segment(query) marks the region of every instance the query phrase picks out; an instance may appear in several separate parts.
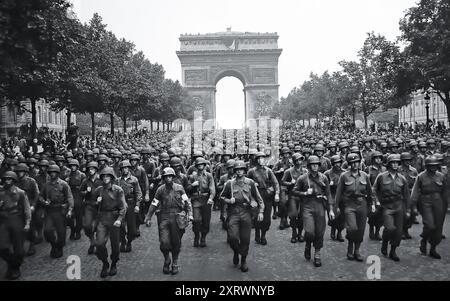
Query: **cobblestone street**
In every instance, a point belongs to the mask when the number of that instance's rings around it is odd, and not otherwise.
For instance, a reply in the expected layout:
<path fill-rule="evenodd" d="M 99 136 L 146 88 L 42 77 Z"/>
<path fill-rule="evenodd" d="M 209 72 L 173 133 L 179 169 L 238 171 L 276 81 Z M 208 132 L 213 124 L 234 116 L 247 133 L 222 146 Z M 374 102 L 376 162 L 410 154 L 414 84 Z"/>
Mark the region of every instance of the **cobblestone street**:
<path fill-rule="evenodd" d="M 329 237 L 329 226 L 327 229 L 322 257 L 323 267 L 315 268 L 311 262 L 307 262 L 303 257 L 304 243 L 290 244 L 290 230 L 278 231 L 279 220 L 273 221 L 267 237 L 268 246 L 256 245 L 252 239 L 248 260 L 249 272 L 243 273 L 232 265 L 232 252 L 226 243 L 226 233 L 220 228 L 218 212 L 213 212 L 211 232 L 208 236 L 206 248 L 192 248 L 192 232 L 190 227 L 183 238 L 183 245 L 180 257 L 180 273 L 175 276 L 162 274 L 163 257 L 159 249 L 157 228 L 155 219 L 151 228 L 141 227 L 141 236 L 133 244 L 133 251 L 129 253 L 122 253 L 118 266 L 118 274 L 114 277 L 107 277 L 106 281 L 116 280 L 133 281 L 149 280 L 176 281 L 202 280 L 209 281 L 236 281 L 259 280 L 271 281 L 290 280 L 345 280 L 360 281 L 367 280 L 366 272 L 369 265 L 365 263 L 349 262 L 346 258 L 346 243 L 333 242 Z M 380 255 L 381 243 L 368 240 L 367 232 L 362 248 L 362 256 L 379 255 L 381 259 L 381 280 L 412 280 L 416 281 L 431 280 L 450 280 L 450 239 L 444 239 L 438 248 L 443 260 L 436 260 L 420 255 L 418 246 L 421 225 L 414 225 L 411 233 L 413 240 L 403 241 L 397 252 L 401 260 L 398 264 Z M 76 242 L 68 240 L 61 259 L 51 259 L 49 255 L 50 250 L 49 243 L 38 244 L 36 256 L 26 258 L 22 268 L 21 280 L 32 281 L 67 280 L 66 273 L 67 267 L 66 260 L 69 255 L 78 255 L 81 259 L 81 280 L 102 280 L 99 276 L 102 263 L 93 255 L 87 256 L 88 240 L 83 236 L 82 240 Z M 2 281 L 6 270 L 5 263 L 0 261 L 0 277 Z M 444 232 L 450 236 L 450 222 L 447 216 Z"/>

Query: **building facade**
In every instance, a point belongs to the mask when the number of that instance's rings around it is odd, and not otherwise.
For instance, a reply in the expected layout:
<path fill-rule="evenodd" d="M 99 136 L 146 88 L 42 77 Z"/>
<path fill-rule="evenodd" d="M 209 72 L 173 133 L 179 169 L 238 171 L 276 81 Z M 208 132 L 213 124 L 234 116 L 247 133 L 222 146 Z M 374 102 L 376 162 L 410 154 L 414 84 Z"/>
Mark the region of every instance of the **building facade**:
<path fill-rule="evenodd" d="M 421 92 L 417 92 L 412 95 L 413 98 L 410 104 L 404 106 L 399 109 L 399 122 L 404 124 L 406 123 L 413 127 L 417 124 L 426 124 L 426 106 L 425 93 Z M 430 93 L 429 96 L 430 97 L 429 104 L 429 118 L 436 126 L 440 123 L 444 123 L 447 128 L 449 125 L 449 121 L 447 115 L 447 110 L 445 105 L 438 95 L 435 93 Z"/>
<path fill-rule="evenodd" d="M 31 102 L 25 102 L 24 104 L 25 110 L 19 110 L 18 106 L 10 105 L 2 105 L 0 108 L 0 138 L 5 138 L 18 135 L 21 135 L 21 128 L 31 126 L 32 121 L 31 108 Z M 66 109 L 59 112 L 52 111 L 49 104 L 45 102 L 45 100 L 36 101 L 36 117 L 37 129 L 45 127 L 54 132 L 64 134 L 67 128 L 67 124 Z M 76 125 L 76 117 L 73 113 L 70 120 Z"/>

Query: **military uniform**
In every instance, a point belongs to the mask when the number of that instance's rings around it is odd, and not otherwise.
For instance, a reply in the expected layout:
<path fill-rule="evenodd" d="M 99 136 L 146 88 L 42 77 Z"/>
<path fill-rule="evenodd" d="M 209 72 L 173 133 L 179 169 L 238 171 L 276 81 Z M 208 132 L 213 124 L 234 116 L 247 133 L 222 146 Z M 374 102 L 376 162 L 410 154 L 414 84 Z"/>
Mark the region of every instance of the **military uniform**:
<path fill-rule="evenodd" d="M 383 224 L 383 213 L 381 207 L 377 207 L 375 212 L 368 212 L 369 235 L 370 240 L 381 240 L 379 232 Z M 372 185 L 375 181 L 379 174 L 386 172 L 386 167 L 382 165 L 379 166 L 373 165 L 368 166 L 365 171 L 369 176 L 370 182 Z"/>
<path fill-rule="evenodd" d="M 71 172 L 66 181 L 70 186 L 74 201 L 74 212 L 73 217 L 69 219 L 68 223 L 71 231 L 70 239 L 74 239 L 77 240 L 81 238 L 81 231 L 83 227 L 83 197 L 81 193 L 81 186 L 82 182 L 86 179 L 86 175 L 82 172 L 78 170 L 74 171 L 76 172 Z"/>
<path fill-rule="evenodd" d="M 399 172 L 406 178 L 409 191 L 411 191 L 414 185 L 416 179 L 418 175 L 418 171 L 414 168 L 415 167 L 403 165 L 399 167 Z M 409 234 L 408 235 L 408 231 L 412 226 L 413 222 L 415 219 L 415 213 L 411 213 L 409 218 L 404 217 L 404 221 L 403 228 L 404 234 L 404 238 L 411 238 Z M 410 207 L 405 208 L 409 210 L 411 211 Z"/>
<path fill-rule="evenodd" d="M 89 238 L 93 247 L 94 243 L 94 233 L 97 226 L 98 206 L 96 198 L 95 192 L 97 188 L 103 185 L 103 184 L 97 172 L 93 177 L 86 177 L 83 181 L 80 187 L 80 193 L 83 198 L 84 202 L 84 210 L 83 227 L 85 235 Z M 93 254 L 93 248 L 91 247 L 91 251 L 89 253 Z"/>
<path fill-rule="evenodd" d="M 286 187 L 281 185 L 280 190 L 280 201 L 278 205 L 279 210 L 278 215 L 281 219 L 279 228 L 282 230 L 288 227 L 287 216 L 288 218 L 288 195 Z M 276 177 L 278 182 L 281 183 L 285 171 L 292 167 L 292 162 L 288 159 L 283 159 L 278 161 L 275 165 L 272 170 Z"/>
<path fill-rule="evenodd" d="M 336 214 L 336 217 L 333 221 L 329 219 L 329 224 L 331 228 L 331 237 L 336 239 L 335 232 L 337 229 L 337 238 L 339 241 L 343 241 L 341 234 L 345 227 L 345 204 L 342 202 L 340 205 L 340 214 Z M 346 171 L 341 168 L 338 169 L 333 167 L 326 171 L 325 175 L 328 179 L 330 186 L 330 190 L 332 199 L 334 200 L 336 196 L 336 192 L 339 181 L 340 176 Z"/>

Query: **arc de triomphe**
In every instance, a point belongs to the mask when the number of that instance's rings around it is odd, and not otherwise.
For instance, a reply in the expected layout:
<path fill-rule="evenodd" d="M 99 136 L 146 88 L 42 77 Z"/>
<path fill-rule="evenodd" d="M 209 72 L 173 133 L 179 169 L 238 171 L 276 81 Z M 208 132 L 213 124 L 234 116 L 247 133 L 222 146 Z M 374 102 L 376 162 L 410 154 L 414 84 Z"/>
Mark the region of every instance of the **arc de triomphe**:
<path fill-rule="evenodd" d="M 226 32 L 193 35 L 189 34 L 181 35 L 179 39 L 181 44 L 180 49 L 177 53 L 182 69 L 182 82 L 195 106 L 203 110 L 203 119 L 216 119 L 216 103 L 215 99 L 216 85 L 222 77 L 231 76 L 236 77 L 243 83 L 245 99 L 245 114 L 246 120 L 256 118 L 257 102 L 262 99 L 268 99 L 273 102 L 279 100 L 278 89 L 278 60 L 282 50 L 278 46 L 278 33 L 264 33 L 234 32 L 227 28 Z"/>

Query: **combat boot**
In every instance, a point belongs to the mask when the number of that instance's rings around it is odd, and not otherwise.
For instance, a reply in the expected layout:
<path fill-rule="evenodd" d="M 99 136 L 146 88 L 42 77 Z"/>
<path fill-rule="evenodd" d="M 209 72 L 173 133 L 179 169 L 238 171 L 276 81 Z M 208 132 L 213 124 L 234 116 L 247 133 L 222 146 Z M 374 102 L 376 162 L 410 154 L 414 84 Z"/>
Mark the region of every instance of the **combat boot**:
<path fill-rule="evenodd" d="M 206 247 L 206 233 L 202 233 L 201 236 L 200 243 L 200 247 L 202 248 Z"/>
<path fill-rule="evenodd" d="M 178 260 L 178 258 L 174 258 L 176 257 L 174 255 L 173 258 L 174 256 L 173 261 L 171 273 L 173 275 L 175 275 L 179 273 Z"/>
<path fill-rule="evenodd" d="M 261 236 L 261 245 L 267 245 L 266 234 L 266 232 L 264 231 L 262 231 Z"/>
<path fill-rule="evenodd" d="M 311 242 L 307 242 L 305 246 L 305 248 L 304 255 L 305 259 L 309 261 L 311 258 Z"/>
<path fill-rule="evenodd" d="M 71 240 L 75 240 L 75 234 L 74 230 L 71 230 L 70 236 L 69 239 Z"/>
<path fill-rule="evenodd" d="M 295 243 L 297 242 L 297 238 L 298 234 L 297 233 L 296 228 L 292 228 L 292 230 L 291 243 Z"/>
<path fill-rule="evenodd" d="M 422 238 L 420 244 L 420 250 L 421 254 L 426 256 L 427 254 L 427 240 L 424 238 Z"/>
<path fill-rule="evenodd" d="M 109 266 L 110 266 L 107 260 L 103 261 L 103 264 L 100 276 L 101 278 L 105 278 L 107 277 L 109 273 L 108 272 Z"/>
<path fill-rule="evenodd" d="M 375 240 L 375 231 L 374 226 L 370 226 L 369 229 L 369 239 L 371 240 Z"/>
<path fill-rule="evenodd" d="M 331 227 L 330 236 L 330 237 L 333 241 L 336 240 L 336 229 L 335 227 Z"/>
<path fill-rule="evenodd" d="M 344 242 L 345 241 L 342 235 L 342 232 L 340 231 L 338 231 L 337 236 L 337 241 L 342 242 Z"/>
<path fill-rule="evenodd" d="M 320 253 L 320 249 L 315 249 L 314 260 L 314 266 L 316 267 L 320 267 L 322 266 Z"/>
<path fill-rule="evenodd" d="M 110 268 L 109 275 L 110 276 L 115 276 L 117 273 L 117 265 L 116 267 L 117 261 L 113 261 Z"/>
<path fill-rule="evenodd" d="M 233 259 L 233 263 L 236 267 L 239 263 L 239 253 L 235 251 L 234 254 Z"/>
<path fill-rule="evenodd" d="M 359 250 L 360 246 L 361 243 L 355 243 L 354 254 L 354 259 L 359 262 L 363 262 L 364 261 L 361 255 L 360 254 Z"/>
<path fill-rule="evenodd" d="M 81 238 L 81 233 L 79 232 L 75 232 L 74 236 L 74 240 L 80 240 Z"/>
<path fill-rule="evenodd" d="M 132 251 L 132 246 L 131 241 L 128 241 L 125 249 L 125 252 L 128 253 Z"/>
<path fill-rule="evenodd" d="M 164 262 L 163 269 L 163 273 L 166 274 L 170 274 L 171 272 L 170 267 L 171 261 L 170 256 L 167 255 Z"/>
<path fill-rule="evenodd" d="M 28 250 L 26 255 L 28 256 L 32 256 L 35 255 L 36 251 L 34 245 L 34 243 L 30 243 Z"/>
<path fill-rule="evenodd" d="M 88 255 L 91 255 L 95 253 L 95 245 L 93 244 L 91 244 L 88 249 Z"/>
<path fill-rule="evenodd" d="M 246 256 L 241 256 L 241 264 L 240 268 L 242 272 L 248 272 L 248 267 L 246 261 Z"/>
<path fill-rule="evenodd" d="M 17 280 L 21 275 L 20 269 L 17 267 L 12 267 L 7 270 L 9 271 L 7 277 L 8 280 Z"/>
<path fill-rule="evenodd" d="M 261 239 L 260 234 L 261 236 L 261 230 L 257 228 L 255 230 L 255 241 L 258 245 L 259 244 L 261 243 Z"/>
<path fill-rule="evenodd" d="M 194 247 L 196 247 L 196 248 L 200 246 L 199 241 L 200 237 L 199 232 L 195 232 L 194 235 Z"/>
<path fill-rule="evenodd" d="M 353 260 L 355 259 L 353 253 L 353 242 L 348 241 L 350 242 L 348 242 L 347 255 L 347 259 L 352 261 Z"/>
<path fill-rule="evenodd" d="M 375 233 L 375 240 L 378 241 L 382 241 L 382 237 L 380 235 L 380 228 L 376 228 Z"/>
<path fill-rule="evenodd" d="M 437 253 L 436 248 L 437 247 L 432 245 L 430 249 L 429 257 L 430 256 L 432 258 L 437 259 L 441 259 L 441 255 Z"/>
<path fill-rule="evenodd" d="M 125 243 L 121 243 L 120 246 L 120 251 L 121 253 L 125 253 L 126 251 L 126 244 Z"/>
<path fill-rule="evenodd" d="M 304 240 L 304 236 L 302 234 L 302 229 L 299 229 L 298 232 L 298 239 L 297 237 L 298 242 L 302 243 L 306 240 Z"/>
<path fill-rule="evenodd" d="M 389 255 L 388 254 L 388 240 L 384 239 L 382 242 L 381 253 L 385 256 Z"/>
<path fill-rule="evenodd" d="M 392 246 L 391 245 L 391 250 L 389 256 L 390 260 L 391 258 L 392 260 L 397 262 L 401 260 L 400 259 L 397 255 L 396 252 L 396 247 Z"/>

